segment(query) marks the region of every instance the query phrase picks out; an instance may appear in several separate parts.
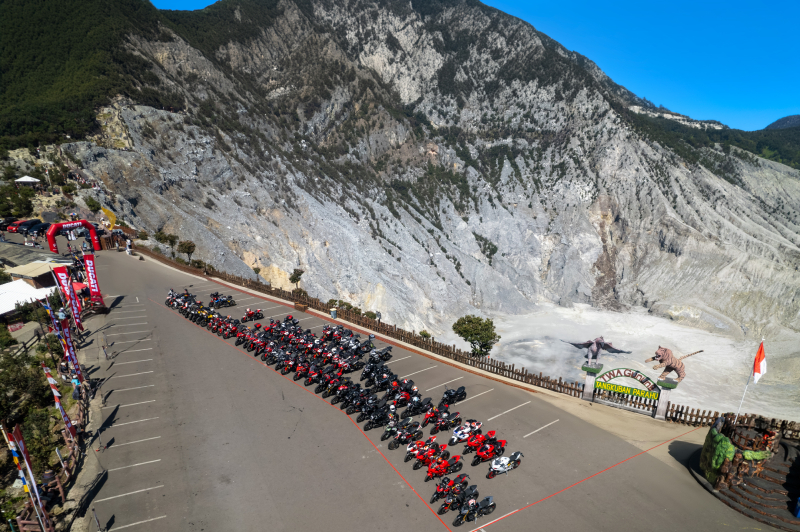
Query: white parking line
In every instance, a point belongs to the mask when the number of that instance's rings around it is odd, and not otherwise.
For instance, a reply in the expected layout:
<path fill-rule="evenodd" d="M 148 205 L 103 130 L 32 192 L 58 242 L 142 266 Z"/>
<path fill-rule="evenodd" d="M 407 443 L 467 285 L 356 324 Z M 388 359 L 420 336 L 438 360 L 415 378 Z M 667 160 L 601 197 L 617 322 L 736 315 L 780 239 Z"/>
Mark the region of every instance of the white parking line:
<path fill-rule="evenodd" d="M 315 316 L 309 316 L 311 317 L 302 318 L 296 321 L 301 322 L 310 319 L 318 318 Z"/>
<path fill-rule="evenodd" d="M 109 472 L 114 471 L 140 466 L 159 462 L 162 460 L 160 459 L 156 460 L 134 464 L 127 466 L 120 467 L 106 470 Z"/>
<path fill-rule="evenodd" d="M 535 430 L 532 432 L 522 437 L 525 438 L 540 431 L 541 430 L 550 426 L 559 421 L 558 419 L 546 425 L 539 428 L 540 429 Z"/>
<path fill-rule="evenodd" d="M 161 438 L 161 436 L 156 436 L 158 437 L 153 437 L 145 439 L 119 444 L 114 444 L 108 449 L 112 449 L 117 447 L 143 442 Z"/>
<path fill-rule="evenodd" d="M 116 311 L 116 309 L 126 308 L 134 306 L 144 306 L 144 304 L 139 303 L 135 304 L 132 303 L 128 304 L 124 305 L 126 306 L 116 307 L 112 311 Z"/>
<path fill-rule="evenodd" d="M 434 368 L 438 366 L 436 365 L 429 367 L 422 370 L 420 370 L 404 376 L 399 378 L 403 379 L 408 377 Z"/>
<path fill-rule="evenodd" d="M 139 322 L 141 323 L 127 324 L 123 324 L 119 325 L 115 324 L 111 324 L 111 326 L 135 326 L 139 325 L 148 324 L 148 322 Z"/>
<path fill-rule="evenodd" d="M 240 298 L 236 302 L 241 301 L 253 299 L 260 299 L 255 296 L 250 296 L 252 297 Z"/>
<path fill-rule="evenodd" d="M 492 417 L 486 421 L 490 421 L 494 419 L 510 412 L 517 409 L 530 403 L 532 401 L 528 401 L 528 402 L 522 404 L 508 410 L 502 413 Z"/>
<path fill-rule="evenodd" d="M 157 401 L 155 400 L 148 400 L 150 401 L 145 401 L 131 404 L 123 405 L 116 405 L 103 407 L 101 407 L 105 409 L 110 408 L 121 408 L 133 406 L 150 403 L 155 402 Z"/>
<path fill-rule="evenodd" d="M 470 397 L 458 403 L 459 404 L 461 404 L 470 400 L 474 398 L 478 397 L 482 395 L 490 392 L 494 390 L 495 389 L 490 389 Z"/>
<path fill-rule="evenodd" d="M 277 306 L 266 308 L 262 310 L 270 310 L 272 309 L 283 308 L 289 309 L 292 308 L 285 305 L 277 305 Z"/>
<path fill-rule="evenodd" d="M 105 336 L 113 336 L 129 334 L 130 334 L 151 333 L 153 331 L 137 331 L 133 332 L 129 332 L 121 333 L 109 334 Z"/>
<path fill-rule="evenodd" d="M 109 532 L 126 528 L 145 523 L 165 518 L 168 517 L 165 515 L 163 516 L 162 516 L 137 522 L 122 526 L 109 528 Z"/>
<path fill-rule="evenodd" d="M 112 319 L 120 320 L 131 319 L 137 319 L 144 318 L 148 317 L 146 315 L 142 315 L 142 316 L 131 317 L 127 317 L 113 318 Z"/>
<path fill-rule="evenodd" d="M 111 389 L 115 392 L 118 392 L 127 391 L 145 388 L 148 387 L 153 387 L 156 385 L 147 385 L 143 386 L 135 387 L 131 388 L 123 389 L 116 390 L 118 389 Z"/>
<path fill-rule="evenodd" d="M 102 499 L 97 499 L 93 502 L 102 502 L 126 496 L 156 489 L 165 487 L 162 485 L 149 488 L 139 490 L 115 496 Z"/>
<path fill-rule="evenodd" d="M 153 373 L 153 371 L 145 371 L 147 372 L 142 372 L 138 373 L 123 375 L 117 376 L 113 376 L 109 378 L 122 378 L 127 377 L 140 375 L 145 374 Z"/>
<path fill-rule="evenodd" d="M 412 357 L 410 356 L 408 356 L 403 358 L 390 361 L 385 363 L 385 365 L 386 365 L 403 360 L 410 358 Z"/>
<path fill-rule="evenodd" d="M 127 341 L 117 341 L 113 342 L 113 344 L 130 343 L 141 342 L 148 341 L 152 341 L 152 339 L 148 338 L 144 339 L 135 340 Z"/>
<path fill-rule="evenodd" d="M 149 418 L 141 420 L 134 421 L 123 423 L 118 424 L 114 424 L 109 427 L 110 428 L 127 425 L 129 424 L 133 424 L 141 422 L 150 421 L 148 420 L 160 419 L 157 417 L 153 417 L 155 418 Z"/>
<path fill-rule="evenodd" d="M 137 303 L 139 303 L 139 299 L 138 296 L 136 297 Z"/>
<path fill-rule="evenodd" d="M 461 377 L 454 379 L 433 387 L 429 389 L 425 390 L 426 392 L 437 388 L 458 380 L 462 379 L 464 377 Z"/>
<path fill-rule="evenodd" d="M 145 348 L 141 349 L 126 351 L 121 351 L 119 354 L 127 353 L 131 353 L 143 351 L 151 350 L 154 348 Z"/>
<path fill-rule="evenodd" d="M 137 361 L 121 362 L 115 363 L 115 365 L 120 365 L 127 364 L 144 362 L 148 361 L 152 361 L 154 359 L 144 359 L 142 360 Z"/>

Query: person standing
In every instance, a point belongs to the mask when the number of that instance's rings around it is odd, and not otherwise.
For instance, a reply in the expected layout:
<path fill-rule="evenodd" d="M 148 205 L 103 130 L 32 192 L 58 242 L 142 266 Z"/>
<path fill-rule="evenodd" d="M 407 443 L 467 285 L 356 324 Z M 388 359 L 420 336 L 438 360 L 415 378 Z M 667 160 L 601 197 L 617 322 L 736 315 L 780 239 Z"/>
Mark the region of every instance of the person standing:
<path fill-rule="evenodd" d="M 131 255 L 132 242 L 129 237 L 126 240 L 126 253 L 129 255 Z"/>

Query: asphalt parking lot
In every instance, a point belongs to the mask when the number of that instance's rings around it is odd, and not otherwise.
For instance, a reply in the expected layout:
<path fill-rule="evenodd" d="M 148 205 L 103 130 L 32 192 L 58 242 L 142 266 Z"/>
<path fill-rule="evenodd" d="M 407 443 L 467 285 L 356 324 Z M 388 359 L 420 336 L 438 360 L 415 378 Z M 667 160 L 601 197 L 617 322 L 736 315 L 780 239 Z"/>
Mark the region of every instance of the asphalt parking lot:
<path fill-rule="evenodd" d="M 164 305 L 167 290 L 187 287 L 204 301 L 212 291 L 233 294 L 239 305 L 225 312 L 239 318 L 247 307 L 263 309 L 266 321 L 291 313 L 316 334 L 327 321 L 275 302 L 164 267 L 152 260 L 139 261 L 122 253 L 98 253 L 100 286 L 111 309 L 110 315 L 92 320 L 90 341 L 105 334 L 115 359 L 92 361 L 92 346 L 87 349 L 93 377 L 107 378 L 100 439 L 92 447 L 108 446 L 97 456 L 110 473 L 93 501 L 102 524 L 112 529 L 217 531 L 224 530 L 386 530 L 440 531 L 451 527 L 453 514 L 438 517 L 427 502 L 436 486 L 403 460 L 404 448 L 391 451 L 380 440 L 381 428 L 364 433 L 360 423 L 288 376 L 283 376 L 239 348 L 190 322 Z M 605 430 L 580 419 L 530 393 L 395 347 L 390 366 L 399 376 L 412 378 L 425 396 L 438 400 L 445 386 L 466 386 L 468 398 L 450 408 L 466 418 L 475 418 L 508 442 L 506 456 L 521 450 L 525 456 L 520 469 L 487 481 L 488 464 L 464 467 L 482 496 L 494 495 L 497 512 L 462 530 L 511 531 L 534 528 L 548 530 L 711 530 L 752 529 L 753 523 L 721 504 L 697 484 L 688 473 L 669 466 Z"/>

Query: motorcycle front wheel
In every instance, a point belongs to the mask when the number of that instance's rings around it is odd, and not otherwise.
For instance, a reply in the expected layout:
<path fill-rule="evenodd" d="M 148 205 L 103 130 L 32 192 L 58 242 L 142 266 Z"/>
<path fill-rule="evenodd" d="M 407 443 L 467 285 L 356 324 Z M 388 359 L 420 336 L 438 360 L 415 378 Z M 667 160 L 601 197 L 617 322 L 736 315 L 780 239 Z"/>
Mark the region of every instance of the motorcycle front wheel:
<path fill-rule="evenodd" d="M 372 429 L 373 427 L 371 422 L 367 422 L 364 427 L 364 431 L 368 431 Z"/>
<path fill-rule="evenodd" d="M 490 515 L 496 509 L 496 505 L 497 504 L 493 503 L 492 504 L 482 511 L 482 515 Z"/>
<path fill-rule="evenodd" d="M 487 479 L 492 479 L 496 476 L 496 472 L 493 470 L 489 470 L 489 471 L 486 476 Z"/>
<path fill-rule="evenodd" d="M 458 517 L 454 520 L 452 524 L 454 527 L 458 527 L 462 525 L 463 524 L 463 520 L 460 515 L 459 517 Z"/>

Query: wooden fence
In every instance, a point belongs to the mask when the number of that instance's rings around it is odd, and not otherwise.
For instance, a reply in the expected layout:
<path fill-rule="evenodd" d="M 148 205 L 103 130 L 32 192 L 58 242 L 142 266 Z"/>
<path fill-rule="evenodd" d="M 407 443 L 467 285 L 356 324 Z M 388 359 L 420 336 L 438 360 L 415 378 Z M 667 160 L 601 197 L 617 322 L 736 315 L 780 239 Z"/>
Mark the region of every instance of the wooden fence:
<path fill-rule="evenodd" d="M 391 338 L 454 361 L 501 377 L 575 397 L 583 396 L 584 384 L 532 373 L 526 369 L 488 358 L 475 358 L 468 352 L 459 349 L 454 345 L 448 345 L 362 315 L 348 309 L 338 308 L 337 317 L 386 337 Z M 207 271 L 178 263 L 164 256 L 139 247 L 137 251 L 187 273 L 212 276 L 248 289 L 291 302 L 306 305 L 310 308 L 327 314 L 331 311 L 327 303 L 301 292 L 287 291 L 256 280 L 217 271 Z M 669 403 L 666 421 L 694 426 L 710 426 L 719 415 L 732 415 L 681 406 Z M 595 391 L 595 396 L 603 402 L 612 403 L 650 415 L 655 411 L 658 401 L 625 395 Z M 782 430 L 786 439 L 800 439 L 800 423 L 783 420 L 768 419 L 747 413 L 737 421 L 737 426 L 752 423 Z"/>

